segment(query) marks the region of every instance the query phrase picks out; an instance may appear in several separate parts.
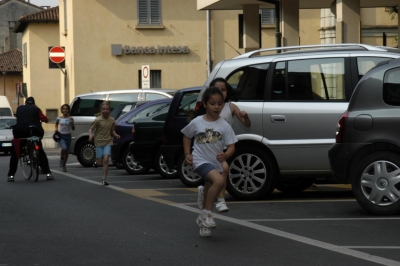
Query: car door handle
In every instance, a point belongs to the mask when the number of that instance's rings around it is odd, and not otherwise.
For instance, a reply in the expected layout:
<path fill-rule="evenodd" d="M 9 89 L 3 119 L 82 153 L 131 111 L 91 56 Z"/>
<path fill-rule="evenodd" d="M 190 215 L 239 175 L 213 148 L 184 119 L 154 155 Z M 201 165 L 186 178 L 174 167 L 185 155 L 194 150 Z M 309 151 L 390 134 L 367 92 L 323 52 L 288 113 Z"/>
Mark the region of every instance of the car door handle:
<path fill-rule="evenodd" d="M 286 119 L 284 115 L 271 115 L 271 122 L 276 123 L 285 123 L 286 121 Z"/>

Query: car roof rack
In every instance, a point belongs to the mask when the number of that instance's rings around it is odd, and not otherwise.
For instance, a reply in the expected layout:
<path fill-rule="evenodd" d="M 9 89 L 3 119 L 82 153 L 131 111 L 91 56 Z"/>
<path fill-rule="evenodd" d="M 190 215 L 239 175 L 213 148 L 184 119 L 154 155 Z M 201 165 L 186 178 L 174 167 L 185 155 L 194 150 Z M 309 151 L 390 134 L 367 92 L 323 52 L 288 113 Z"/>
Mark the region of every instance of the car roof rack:
<path fill-rule="evenodd" d="M 370 51 L 387 51 L 387 50 L 381 47 L 373 46 L 364 44 L 352 43 L 346 43 L 342 44 L 332 44 L 312 45 L 292 46 L 282 47 L 268 48 L 251 51 L 244 54 L 238 56 L 233 59 L 248 58 L 249 58 L 253 56 L 253 55 L 257 53 L 270 51 L 287 50 L 294 50 L 298 49 L 299 50 L 305 48 L 319 48 L 330 47 L 328 48 L 335 47 L 360 47 Z"/>

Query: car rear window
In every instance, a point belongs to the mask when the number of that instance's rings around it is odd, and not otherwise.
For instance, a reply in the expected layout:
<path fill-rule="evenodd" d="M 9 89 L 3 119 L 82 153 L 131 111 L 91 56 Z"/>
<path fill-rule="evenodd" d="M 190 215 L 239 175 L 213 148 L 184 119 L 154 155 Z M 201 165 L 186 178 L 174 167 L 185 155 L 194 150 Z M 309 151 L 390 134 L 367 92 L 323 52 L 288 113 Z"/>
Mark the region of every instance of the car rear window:
<path fill-rule="evenodd" d="M 384 77 L 383 92 L 383 98 L 384 102 L 390 105 L 396 106 L 400 106 L 400 68 L 396 68 L 386 72 Z"/>
<path fill-rule="evenodd" d="M 184 94 L 181 99 L 178 109 L 177 109 L 175 114 L 176 116 L 187 117 L 193 113 L 194 113 L 198 95 L 200 95 L 199 94 L 198 90 L 197 92 L 189 92 Z"/>
<path fill-rule="evenodd" d="M 99 95 L 94 95 L 78 97 L 75 98 L 72 104 L 71 109 L 70 115 L 73 116 L 94 116 L 95 114 L 100 112 L 100 105 L 105 99 L 106 101 L 106 94 L 97 94 Z"/>
<path fill-rule="evenodd" d="M 13 116 L 12 112 L 11 112 L 10 108 L 0 108 L 0 116 Z"/>

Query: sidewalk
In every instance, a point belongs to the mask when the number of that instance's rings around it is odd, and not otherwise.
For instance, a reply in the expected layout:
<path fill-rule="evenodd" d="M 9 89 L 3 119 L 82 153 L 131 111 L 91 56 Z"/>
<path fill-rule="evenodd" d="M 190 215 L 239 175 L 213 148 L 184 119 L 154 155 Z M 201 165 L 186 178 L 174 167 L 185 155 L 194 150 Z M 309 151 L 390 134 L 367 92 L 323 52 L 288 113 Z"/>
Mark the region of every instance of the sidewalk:
<path fill-rule="evenodd" d="M 54 132 L 45 132 L 44 137 L 43 135 L 42 142 L 43 148 L 47 150 L 48 149 L 59 149 L 59 143 L 58 143 L 53 140 L 53 136 Z"/>

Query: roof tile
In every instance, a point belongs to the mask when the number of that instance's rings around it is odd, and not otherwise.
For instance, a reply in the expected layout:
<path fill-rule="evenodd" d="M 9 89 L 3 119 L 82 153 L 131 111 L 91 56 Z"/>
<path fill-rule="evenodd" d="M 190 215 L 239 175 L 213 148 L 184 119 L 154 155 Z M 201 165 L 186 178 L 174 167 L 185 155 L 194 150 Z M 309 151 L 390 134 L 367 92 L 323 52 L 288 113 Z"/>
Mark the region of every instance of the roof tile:
<path fill-rule="evenodd" d="M 57 6 L 52 8 L 51 8 L 23 16 L 22 15 L 19 19 L 20 22 L 58 22 L 59 20 L 59 7 Z"/>
<path fill-rule="evenodd" d="M 0 53 L 0 72 L 22 72 L 22 51 L 19 49 L 15 49 L 2 53 Z"/>

